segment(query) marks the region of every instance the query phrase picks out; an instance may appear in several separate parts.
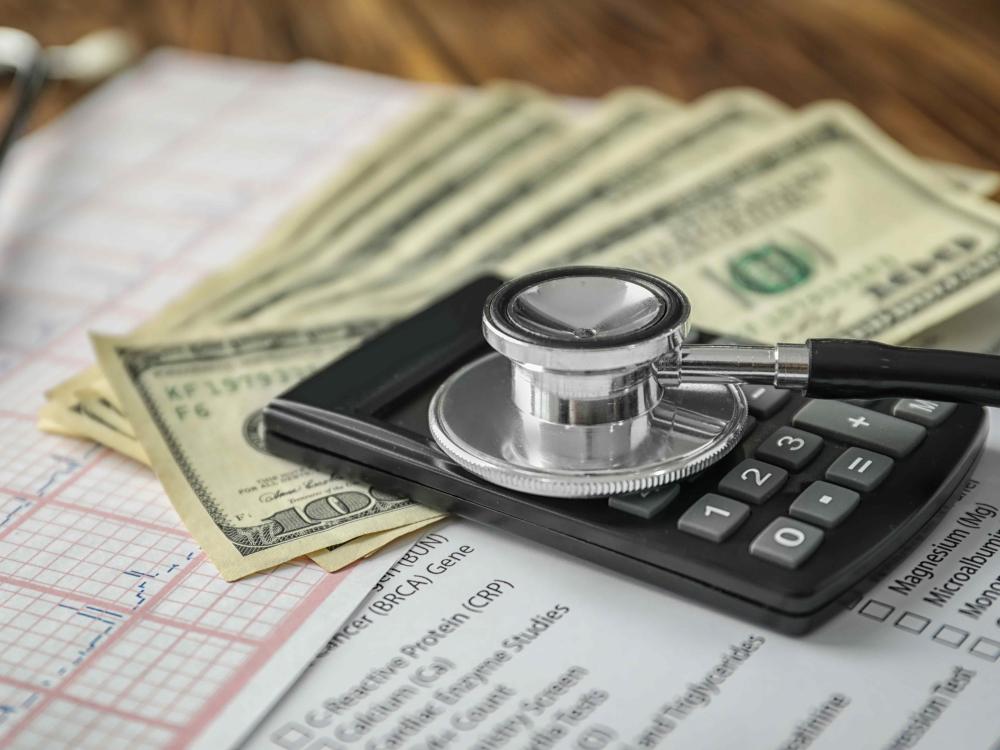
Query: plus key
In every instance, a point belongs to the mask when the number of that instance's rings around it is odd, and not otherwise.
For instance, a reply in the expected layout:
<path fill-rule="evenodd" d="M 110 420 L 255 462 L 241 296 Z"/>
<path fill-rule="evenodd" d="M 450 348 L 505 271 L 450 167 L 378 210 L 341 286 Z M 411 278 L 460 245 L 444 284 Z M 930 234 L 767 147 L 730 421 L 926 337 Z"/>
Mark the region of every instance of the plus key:
<path fill-rule="evenodd" d="M 892 416 L 839 401 L 837 400 L 811 400 L 795 414 L 792 421 L 795 426 L 831 438 L 898 458 L 907 455 L 924 439 L 927 430 L 919 425 Z"/>

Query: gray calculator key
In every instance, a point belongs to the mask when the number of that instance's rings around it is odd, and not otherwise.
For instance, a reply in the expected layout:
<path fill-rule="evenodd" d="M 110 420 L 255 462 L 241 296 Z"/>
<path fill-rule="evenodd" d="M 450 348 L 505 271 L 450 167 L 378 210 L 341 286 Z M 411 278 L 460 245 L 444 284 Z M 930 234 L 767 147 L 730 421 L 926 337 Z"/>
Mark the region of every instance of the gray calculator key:
<path fill-rule="evenodd" d="M 818 453 L 822 449 L 823 439 L 816 435 L 791 427 L 786 426 L 778 429 L 757 448 L 755 455 L 789 470 L 796 471 L 800 470 L 808 464 Z"/>
<path fill-rule="evenodd" d="M 900 399 L 894 405 L 892 411 L 894 416 L 929 427 L 936 426 L 945 420 L 955 409 L 956 405 L 952 403 L 932 401 L 924 399 Z"/>
<path fill-rule="evenodd" d="M 754 416 L 761 419 L 768 418 L 777 412 L 791 397 L 791 392 L 784 389 L 777 389 L 769 386 L 759 385 L 742 385 L 741 387 L 747 399 L 750 412 Z"/>
<path fill-rule="evenodd" d="M 779 517 L 766 527 L 750 544 L 750 554 L 789 569 L 798 568 L 814 553 L 822 541 L 824 534 L 822 530 L 806 523 L 786 517 Z"/>
<path fill-rule="evenodd" d="M 753 459 L 746 459 L 736 466 L 720 481 L 718 488 L 721 493 L 756 504 L 761 504 L 773 495 L 787 480 L 788 474 L 785 470 L 771 464 Z"/>
<path fill-rule="evenodd" d="M 680 488 L 678 484 L 672 484 L 643 492 L 608 497 L 608 503 L 609 507 L 644 519 L 649 520 L 664 510 L 679 494 Z"/>
<path fill-rule="evenodd" d="M 845 442 L 885 453 L 898 458 L 910 453 L 924 438 L 927 429 L 919 425 L 878 412 L 836 400 L 813 400 L 801 408 L 793 417 L 793 425 Z"/>
<path fill-rule="evenodd" d="M 747 505 L 714 493 L 708 493 L 688 509 L 680 518 L 677 525 L 680 530 L 717 543 L 729 537 L 749 516 L 750 510 Z"/>
<path fill-rule="evenodd" d="M 790 516 L 813 523 L 825 528 L 831 528 L 842 522 L 858 505 L 860 498 L 858 492 L 823 481 L 814 481 L 793 502 L 789 510 Z"/>
<path fill-rule="evenodd" d="M 836 459 L 827 470 L 825 475 L 827 479 L 838 484 L 863 492 L 871 491 L 880 484 L 889 474 L 894 463 L 892 459 L 884 455 L 857 448 L 849 448 Z"/>

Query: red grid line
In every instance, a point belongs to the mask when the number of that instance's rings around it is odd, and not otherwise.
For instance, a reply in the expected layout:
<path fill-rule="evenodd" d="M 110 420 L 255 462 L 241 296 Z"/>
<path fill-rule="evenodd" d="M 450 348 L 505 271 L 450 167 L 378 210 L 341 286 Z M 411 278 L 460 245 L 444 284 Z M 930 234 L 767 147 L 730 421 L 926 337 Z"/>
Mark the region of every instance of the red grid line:
<path fill-rule="evenodd" d="M 169 747 L 173 750 L 181 750 L 203 731 L 208 724 L 234 696 L 240 686 L 246 683 L 267 661 L 272 655 L 267 648 L 259 648 L 230 679 L 225 689 L 216 691 L 212 697 L 186 726 L 183 734 L 177 736 Z M 347 570 L 327 575 L 323 585 L 316 586 L 306 599 L 291 614 L 270 637 L 281 643 L 304 622 L 347 575 Z"/>
<path fill-rule="evenodd" d="M 0 683 L 5 683 L 29 692 L 43 692 L 48 689 L 34 684 L 17 679 L 8 675 L 2 675 L 0 678 Z"/>
<path fill-rule="evenodd" d="M 43 496 L 38 496 L 43 500 L 57 497 L 66 489 L 78 481 L 111 455 L 111 450 L 102 446 L 97 453 L 86 466 L 84 466 L 67 478 L 65 481 Z"/>
<path fill-rule="evenodd" d="M 245 89 L 218 110 L 208 113 L 207 120 L 202 120 L 179 133 L 176 137 L 169 140 L 158 150 L 126 168 L 113 179 L 116 189 L 120 189 L 131 179 L 148 177 L 150 165 L 158 161 L 171 162 L 179 146 L 192 139 L 196 142 L 214 129 L 217 124 L 223 121 L 228 111 L 241 108 L 246 104 L 258 107 L 260 92 L 260 79 L 276 78 L 276 70 L 261 70 L 254 78 L 247 81 Z M 103 194 L 108 188 L 108 184 L 101 184 L 80 196 L 77 200 L 62 206 L 46 219 L 50 222 L 55 221 L 58 215 L 91 203 Z M 15 236 L 19 237 L 30 234 L 32 230 L 28 230 Z M 249 97 L 251 102 L 242 101 Z"/>
<path fill-rule="evenodd" d="M 105 705 L 83 699 L 76 696 L 64 696 L 59 696 L 61 700 L 72 702 L 95 711 L 99 714 L 104 713 L 111 714 L 121 718 L 133 721 L 137 720 L 145 723 L 154 726 L 173 732 L 178 731 L 179 725 L 170 723 L 159 719 L 144 716 L 140 717 L 121 710 L 112 705 Z"/>
<path fill-rule="evenodd" d="M 217 112 L 209 120 L 182 132 L 177 138 L 171 140 L 159 151 L 145 159 L 141 160 L 125 171 L 125 181 L 131 175 L 141 177 L 148 176 L 150 167 L 158 159 L 169 161 L 169 156 L 178 145 L 193 137 L 204 137 L 207 123 L 209 131 L 213 125 L 221 121 L 221 113 Z M 90 321 L 105 312 L 115 309 L 116 300 L 111 300 L 84 315 L 82 319 L 63 334 L 55 338 L 45 347 L 39 347 L 36 351 L 39 356 L 70 336 L 85 328 Z M 145 275 L 148 279 L 173 261 L 180 260 L 192 246 L 196 246 L 202 234 L 211 232 L 214 227 L 207 227 L 202 231 L 196 231 L 187 244 L 172 256 L 150 268 Z M 107 186 L 101 185 L 82 196 L 80 200 L 61 207 L 57 214 L 67 211 L 70 207 L 77 208 L 90 202 L 98 195 L 103 193 Z M 222 110 L 224 112 L 249 94 L 260 95 L 252 82 L 248 87 Z M 30 358 L 26 358 L 5 373 L 0 378 L 8 377 L 10 373 L 19 369 Z M 15 246 L 16 240 L 12 243 L 14 251 L 11 256 L 16 255 L 21 246 Z M 121 174 L 116 184 L 116 189 L 121 189 Z"/>
<path fill-rule="evenodd" d="M 88 594 L 84 595 L 46 585 L 29 579 L 15 578 L 5 574 L 0 574 L 0 581 L 15 587 L 27 589 L 65 599 L 85 600 L 89 603 L 123 615 L 134 616 L 134 611 L 122 607 L 121 603 L 107 600 Z"/>
<path fill-rule="evenodd" d="M 0 279 L 0 287 L 9 294 L 36 298 L 43 293 L 46 299 L 59 303 L 65 303 L 69 306 L 77 307 L 91 303 L 93 301 L 84 297 L 80 297 L 61 291 L 57 291 L 48 289 L 44 290 L 35 289 L 27 286 L 4 279 Z"/>
<path fill-rule="evenodd" d="M 159 615 L 152 611 L 147 612 L 149 604 L 143 606 L 143 611 L 141 616 L 145 621 L 154 622 L 158 624 L 181 628 L 192 633 L 219 638 L 223 638 L 228 641 L 238 642 L 256 648 L 262 646 L 262 641 L 249 638 L 245 636 L 215 630 L 183 620 L 175 620 L 163 615 Z"/>
<path fill-rule="evenodd" d="M 38 418 L 34 415 L 4 409 L 0 409 L 0 418 L 8 418 L 32 421 L 33 423 Z M 5 491 L 1 487 L 0 491 Z"/>
<path fill-rule="evenodd" d="M 42 499 L 46 504 L 63 506 L 73 510 L 119 522 L 187 539 L 191 538 L 190 534 L 184 529 L 142 520 L 136 517 L 124 515 L 91 506 L 77 504 L 73 502 L 59 499 L 53 495 L 49 495 Z"/>
<path fill-rule="evenodd" d="M 9 744 L 30 724 L 30 717 L 39 715 L 43 708 L 57 698 L 72 700 L 66 693 L 66 688 L 84 673 L 85 669 L 75 669 L 53 689 L 37 701 L 6 737 L 5 741 Z M 130 616 L 90 653 L 89 660 L 93 661 L 124 637 L 123 635 L 144 622 L 143 616 Z M 147 600 L 145 607 L 151 607 L 160 598 L 174 588 L 197 568 L 197 563 L 206 557 L 202 553 L 192 558 L 190 565 L 167 583 Z M 146 721 L 142 717 L 134 716 L 135 720 Z"/>
<path fill-rule="evenodd" d="M 95 662 L 129 632 L 143 623 L 149 622 L 187 633 L 239 642 L 256 649 L 225 681 L 225 685 L 194 713 L 193 719 L 173 741 L 176 746 L 185 743 L 201 732 L 218 711 L 274 653 L 268 644 L 282 642 L 309 617 L 339 583 L 344 574 L 328 577 L 312 585 L 312 590 L 282 618 L 269 636 L 260 642 L 153 614 L 150 610 L 188 579 L 205 559 L 204 553 L 193 557 L 188 564 L 147 599 L 140 613 L 133 613 L 90 653 L 88 659 Z M 107 712 L 148 724 L 154 723 L 147 718 L 89 703 L 65 692 L 88 670 L 82 666 L 70 673 L 57 688 L 51 690 L 24 715 L 7 738 L 8 743 L 32 724 L 32 719 L 54 700 L 63 700 L 94 708 L 96 714 Z M 149 270 L 147 277 L 164 272 L 184 261 L 186 256 L 209 236 L 223 230 L 269 196 L 262 191 L 256 198 L 189 239 L 182 248 Z M 15 365 L 8 375 L 39 356 L 48 356 L 52 345 L 65 341 L 98 315 L 122 309 L 114 301 L 86 313 L 79 323 L 52 340 L 50 346 L 36 350 L 37 354 Z M 45 505 L 51 500 L 89 514 L 95 509 L 56 499 L 58 495 L 95 467 L 104 463 L 108 455 L 104 451 L 42 499 Z M 94 200 L 107 186 L 99 186 L 88 193 L 78 205 Z M 182 142 L 205 131 L 195 126 L 176 140 Z M 155 156 L 140 161 L 135 170 L 125 170 L 126 176 L 155 162 Z M 244 98 L 244 92 L 235 97 L 222 111 Z M 306 149 L 301 159 L 294 162 L 306 161 L 314 149 Z M 147 528 L 163 531 L 161 526 L 145 522 Z M 16 497 L 31 497 L 31 493 L 11 492 Z M 329 147 L 329 143 L 325 141 L 316 145 L 316 150 Z M 117 514 L 104 512 L 109 519 L 121 520 Z M 41 504 L 37 503 L 23 517 L 28 517 Z M 246 91 L 259 94 L 251 83 Z M 108 610 L 116 611 L 120 605 L 107 605 Z M 11 585 L 23 586 L 24 582 L 16 579 Z M 135 524 L 135 519 L 128 517 L 128 522 Z M 60 591 L 57 595 L 65 597 L 67 593 Z M 291 163 L 287 171 L 295 172 Z"/>
<path fill-rule="evenodd" d="M 223 230 L 252 211 L 253 207 L 269 198 L 268 193 L 263 192 L 244 206 L 228 215 L 219 223 L 211 223 L 201 231 L 196 231 L 192 236 L 176 253 L 154 265 L 143 275 L 147 278 L 151 278 L 161 273 L 169 271 L 171 267 L 186 259 L 187 254 L 201 243 L 205 238 Z M 0 382 L 49 349 L 56 346 L 88 326 L 92 320 L 105 313 L 120 310 L 117 301 L 110 300 L 85 314 L 80 321 L 52 340 L 48 346 L 34 350 L 24 350 L 27 356 L 7 371 L 0 374 Z M 317 152 L 321 153 L 329 147 L 329 141 L 324 140 L 313 148 L 305 149 L 303 155 L 289 167 L 289 181 L 293 180 L 296 172 L 295 167 L 310 161 Z M 156 157 L 150 157 L 154 162 Z"/>

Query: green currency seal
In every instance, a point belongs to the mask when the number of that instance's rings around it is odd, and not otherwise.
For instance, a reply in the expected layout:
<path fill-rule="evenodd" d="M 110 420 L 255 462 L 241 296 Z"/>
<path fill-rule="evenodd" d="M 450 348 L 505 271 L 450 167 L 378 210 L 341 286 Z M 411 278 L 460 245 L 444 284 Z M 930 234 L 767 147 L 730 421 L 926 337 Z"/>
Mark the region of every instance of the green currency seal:
<path fill-rule="evenodd" d="M 769 242 L 738 254 L 728 261 L 728 270 L 732 281 L 736 287 L 752 292 L 768 295 L 782 293 L 807 281 L 815 272 L 815 260 L 810 252 L 805 248 L 773 242 Z"/>

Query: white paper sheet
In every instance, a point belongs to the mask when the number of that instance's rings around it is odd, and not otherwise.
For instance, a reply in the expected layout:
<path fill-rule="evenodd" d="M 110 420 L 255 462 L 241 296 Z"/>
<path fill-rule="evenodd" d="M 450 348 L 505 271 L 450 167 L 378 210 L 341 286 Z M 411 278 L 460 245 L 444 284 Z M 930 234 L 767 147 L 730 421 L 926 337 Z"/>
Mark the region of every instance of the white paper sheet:
<path fill-rule="evenodd" d="M 282 67 L 162 50 L 102 88 L 64 117 L 18 144 L 0 179 L 0 748 L 151 748 L 192 746 L 216 749 L 233 745 L 286 689 L 380 576 L 391 557 L 332 576 L 302 560 L 230 585 L 222 580 L 184 529 L 151 470 L 90 443 L 41 434 L 34 425 L 43 391 L 92 362 L 87 331 L 127 331 L 210 271 L 252 248 L 271 223 L 340 168 L 352 153 L 415 103 L 422 91 L 412 84 L 312 63 Z"/>
<path fill-rule="evenodd" d="M 968 491 L 918 549 L 862 600 L 811 635 L 791 638 L 688 602 L 657 589 L 469 522 L 452 522 L 429 535 L 388 572 L 379 588 L 338 633 L 331 645 L 253 735 L 247 747 L 289 750 L 571 748 L 582 750 L 653 748 L 990 748 L 1000 736 L 1000 553 L 990 556 L 990 539 L 1000 539 L 1000 411 L 993 411 L 990 442 Z M 945 605 L 927 603 L 928 592 L 954 578 L 963 584 Z M 932 568 L 925 562 L 949 538 L 959 545 Z M 909 592 L 901 594 L 898 579 L 927 568 Z M 965 579 L 962 565 L 980 565 Z M 979 616 L 967 613 L 978 599 Z"/>

